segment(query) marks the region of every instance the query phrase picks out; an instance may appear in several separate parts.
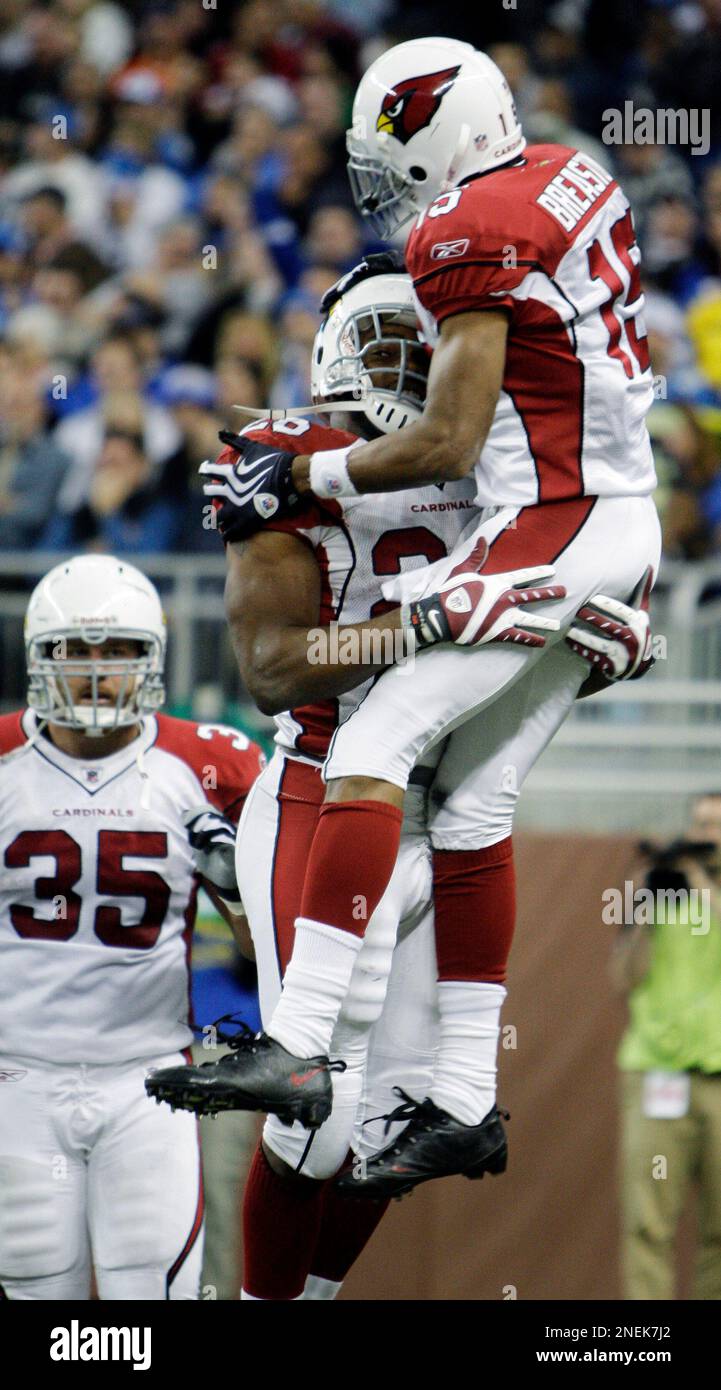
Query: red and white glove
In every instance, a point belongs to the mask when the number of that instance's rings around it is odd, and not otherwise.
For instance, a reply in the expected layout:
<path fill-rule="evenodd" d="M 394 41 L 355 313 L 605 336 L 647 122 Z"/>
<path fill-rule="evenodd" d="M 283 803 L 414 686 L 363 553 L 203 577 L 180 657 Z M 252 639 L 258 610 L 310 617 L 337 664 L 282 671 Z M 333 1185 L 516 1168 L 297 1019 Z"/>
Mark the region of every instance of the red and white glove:
<path fill-rule="evenodd" d="M 574 624 L 568 631 L 566 641 L 573 651 L 587 661 L 610 682 L 641 678 L 654 663 L 649 612 L 649 601 L 654 579 L 653 568 L 649 566 L 636 588 L 629 604 L 597 593 L 577 611 L 576 618 L 589 625 L 590 630 Z"/>
<path fill-rule="evenodd" d="M 401 604 L 401 621 L 404 629 L 413 633 L 417 647 L 423 648 L 438 642 L 451 642 L 461 645 L 477 645 L 494 642 L 508 642 L 536 647 L 546 646 L 541 631 L 559 631 L 560 624 L 557 620 L 521 609 L 519 605 L 546 601 L 566 597 L 565 586 L 538 583 L 553 576 L 554 569 L 545 565 L 480 577 L 488 555 L 488 543 L 481 538 L 470 554 L 432 595 Z"/>

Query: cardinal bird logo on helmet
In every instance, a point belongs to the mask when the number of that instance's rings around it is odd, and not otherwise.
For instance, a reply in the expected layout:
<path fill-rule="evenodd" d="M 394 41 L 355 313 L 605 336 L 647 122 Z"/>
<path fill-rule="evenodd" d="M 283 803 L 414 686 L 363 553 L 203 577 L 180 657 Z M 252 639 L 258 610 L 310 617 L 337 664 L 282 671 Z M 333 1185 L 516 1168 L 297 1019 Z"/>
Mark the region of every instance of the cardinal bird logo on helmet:
<path fill-rule="evenodd" d="M 443 98 L 454 82 L 460 70 L 460 65 L 442 70 L 410 78 L 396 84 L 384 99 L 376 124 L 376 130 L 393 136 L 404 145 L 420 130 L 428 126 L 439 108 Z"/>

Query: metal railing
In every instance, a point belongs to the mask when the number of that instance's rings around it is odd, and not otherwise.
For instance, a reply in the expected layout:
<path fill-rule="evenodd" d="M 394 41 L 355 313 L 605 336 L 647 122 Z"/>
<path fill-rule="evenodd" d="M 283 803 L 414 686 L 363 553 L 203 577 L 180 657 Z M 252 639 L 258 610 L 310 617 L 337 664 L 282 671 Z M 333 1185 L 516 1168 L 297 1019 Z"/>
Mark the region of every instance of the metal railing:
<path fill-rule="evenodd" d="M 721 787 L 721 559 L 692 564 L 664 563 L 654 595 L 654 632 L 665 641 L 665 652 L 649 676 L 578 703 L 529 778 L 521 798 L 518 823 L 547 828 L 676 830 L 681 824 L 689 794 Z M 272 731 L 271 721 L 259 714 L 242 686 L 228 636 L 223 607 L 224 561 L 223 556 L 136 556 L 132 560 L 153 579 L 161 592 L 169 621 L 167 677 L 168 703 L 174 711 L 206 719 L 231 718 L 262 737 Z M 60 558 L 55 554 L 0 554 L 0 700 L 4 710 L 21 705 L 24 694 L 23 618 L 31 587 Z"/>
<path fill-rule="evenodd" d="M 608 831 L 638 829 L 662 835 L 682 828 L 689 798 L 705 790 L 721 790 L 721 559 L 695 563 L 664 562 L 653 597 L 653 627 L 664 648 L 653 670 L 641 682 L 630 682 L 578 703 L 527 780 L 519 806 L 519 824 L 541 828 Z"/>

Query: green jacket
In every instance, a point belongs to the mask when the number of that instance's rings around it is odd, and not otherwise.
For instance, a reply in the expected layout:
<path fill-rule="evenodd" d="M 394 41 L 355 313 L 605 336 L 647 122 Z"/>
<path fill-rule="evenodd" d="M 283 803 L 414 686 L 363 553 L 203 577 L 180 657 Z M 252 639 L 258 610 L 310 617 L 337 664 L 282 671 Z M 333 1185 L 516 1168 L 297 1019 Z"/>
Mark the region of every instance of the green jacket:
<path fill-rule="evenodd" d="M 646 976 L 633 990 L 629 999 L 630 1022 L 621 1043 L 618 1058 L 619 1066 L 625 1070 L 648 1070 L 721 1072 L 721 924 L 712 918 L 707 934 L 693 934 L 690 926 L 672 921 L 654 926 L 650 967 Z"/>

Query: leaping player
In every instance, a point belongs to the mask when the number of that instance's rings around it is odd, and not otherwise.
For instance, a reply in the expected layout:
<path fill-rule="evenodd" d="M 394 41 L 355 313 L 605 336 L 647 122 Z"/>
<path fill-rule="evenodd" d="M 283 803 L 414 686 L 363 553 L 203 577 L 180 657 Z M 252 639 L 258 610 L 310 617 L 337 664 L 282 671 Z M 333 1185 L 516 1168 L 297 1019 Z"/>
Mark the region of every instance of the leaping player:
<path fill-rule="evenodd" d="M 383 575 L 439 558 L 463 526 L 471 492 L 468 480 L 449 487 L 315 504 L 240 545 L 228 545 L 228 613 L 244 679 L 268 713 L 295 703 L 290 712 L 277 715 L 279 752 L 257 783 L 243 820 L 238 843 L 238 879 L 251 922 L 259 966 L 263 1018 L 271 1013 L 290 954 L 304 868 L 322 797 L 319 768 L 334 731 L 367 694 L 375 670 L 330 659 L 320 667 L 308 663 L 308 628 L 331 619 L 343 624 L 343 633 L 388 636 L 379 589 Z M 335 1075 L 332 1119 L 313 1136 L 270 1119 L 246 1192 L 246 1296 L 299 1297 L 309 1269 L 318 1275 L 324 1257 L 337 1280 L 345 1271 L 382 1214 L 382 1208 L 347 1220 L 322 1181 L 338 1167 L 350 1142 L 369 1037 L 371 1046 L 354 1142 L 365 1157 L 384 1144 L 383 1130 L 365 1128 L 366 1118 L 388 1108 L 392 1080 L 418 1095 L 428 1073 L 429 1039 L 436 1026 L 421 929 L 402 935 L 384 999 L 398 917 L 426 906 L 426 929 L 431 888 L 423 873 L 424 848 L 414 808 L 391 884 L 367 932 L 333 1039 L 333 1053 L 349 1062 L 345 1074 Z M 410 283 L 383 256 L 359 267 L 330 293 L 313 353 L 314 402 L 336 399 L 335 426 L 354 427 L 365 439 L 417 419 L 428 365 L 418 347 Z M 535 679 L 536 709 L 532 727 L 520 734 L 522 706 L 501 725 L 492 715 L 478 717 L 474 750 L 484 764 L 485 836 L 494 845 L 495 879 L 475 905 L 479 926 L 494 917 L 496 900 L 512 881 L 510 827 L 517 791 L 501 775 L 511 762 L 521 785 L 526 768 L 550 738 L 565 712 Z M 195 1082 L 194 1105 L 222 1108 L 235 1102 L 234 1061 L 225 1068 L 197 1067 L 174 1087 L 169 1071 L 148 1081 L 150 1091 L 186 1103 Z M 268 450 L 287 440 L 296 449 L 348 444 L 354 437 L 292 418 L 248 428 L 238 441 L 261 441 Z M 636 656 L 632 632 L 606 615 L 605 638 L 589 633 L 580 651 L 590 660 L 604 660 L 608 675 L 628 674 Z M 502 1143 L 496 1112 L 484 1129 L 484 1160 L 471 1127 L 467 1170 L 499 1167 Z M 439 759 L 448 779 L 454 735 L 425 758 L 412 775 L 409 794 L 430 786 Z M 494 1005 L 503 994 L 504 963 L 488 956 L 488 994 Z M 632 650 L 617 650 L 615 668 L 608 659 L 609 638 L 624 629 Z M 488 1031 L 488 1079 L 495 1075 L 495 1032 Z M 436 908 L 453 911 L 440 878 L 436 885 Z M 344 417 L 360 383 L 365 387 L 364 404 Z M 644 626 L 646 617 L 624 610 L 625 622 Z M 589 669 L 566 650 L 568 669 Z M 316 1264 L 311 1258 L 320 1220 Z M 468 747 L 469 726 L 459 731 Z"/>
<path fill-rule="evenodd" d="M 427 39 L 393 47 L 373 64 L 359 85 L 349 141 L 350 167 L 360 210 L 386 234 L 415 217 L 405 252 L 425 333 L 434 346 L 424 416 L 403 430 L 359 446 L 300 455 L 248 442 L 233 474 L 214 486 L 236 509 L 236 537 L 308 504 L 308 494 L 331 500 L 474 476 L 482 518 L 444 566 L 401 586 L 401 624 L 432 648 L 421 655 L 412 679 L 391 667 L 336 733 L 324 768 L 327 794 L 309 858 L 292 956 L 281 996 L 260 1046 L 249 1047 L 237 1063 L 237 1088 L 261 1109 L 284 1108 L 295 1093 L 292 1078 L 314 1058 L 315 1099 L 332 1104 L 327 1052 L 364 932 L 353 907 L 362 896 L 371 917 L 389 882 L 398 851 L 404 789 L 420 754 L 463 722 L 498 703 L 515 717 L 522 697 L 528 727 L 535 714 L 534 673 L 543 674 L 550 697 L 568 708 L 584 677 L 559 662 L 567 625 L 595 592 L 626 603 L 660 558 L 660 530 L 652 496 L 656 481 L 645 417 L 653 395 L 632 213 L 622 190 L 609 173 L 582 152 L 560 145 L 526 146 L 506 79 L 486 56 L 455 40 Z M 435 920 L 439 970 L 440 1045 L 434 1083 L 396 1148 L 398 1166 L 414 1165 L 420 1152 L 439 1173 L 468 1152 L 468 1129 L 481 1136 L 490 1111 L 486 1047 L 478 1028 L 479 1011 L 490 1029 L 494 1014 L 482 1008 L 486 943 L 466 905 L 493 875 L 494 846 L 479 841 L 484 816 L 473 762 L 467 762 L 431 827 L 436 875 L 457 891 L 456 912 Z M 507 644 L 482 653 L 464 651 L 484 624 L 494 574 L 521 565 L 555 566 L 554 580 L 566 589 L 549 610 L 562 627 L 541 646 Z M 482 576 L 463 567 L 482 540 L 491 548 Z M 509 892 L 498 903 L 498 933 L 507 933 L 514 906 Z M 465 839 L 462 853 L 446 849 L 451 836 Z"/>

